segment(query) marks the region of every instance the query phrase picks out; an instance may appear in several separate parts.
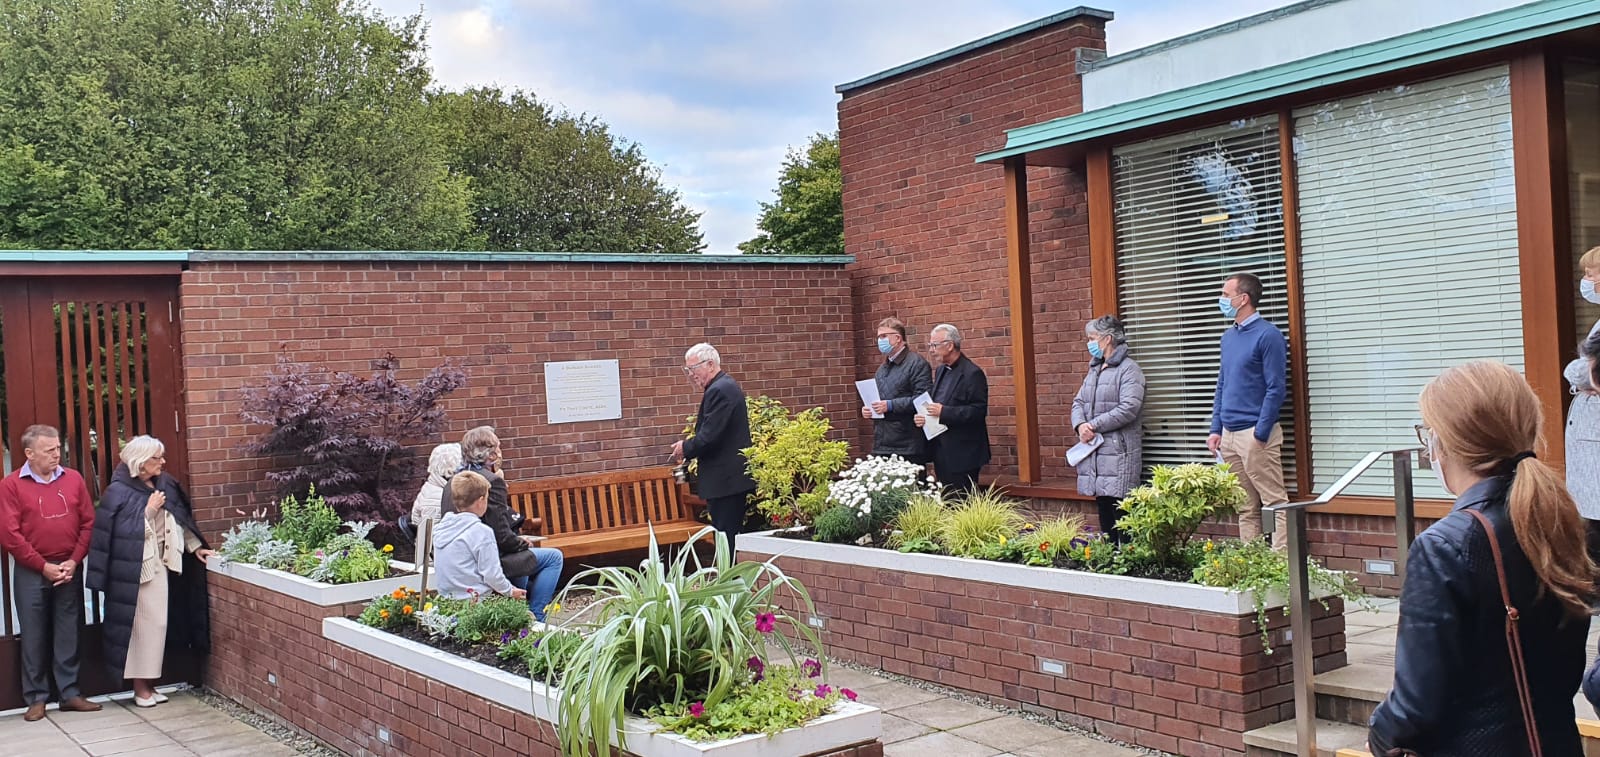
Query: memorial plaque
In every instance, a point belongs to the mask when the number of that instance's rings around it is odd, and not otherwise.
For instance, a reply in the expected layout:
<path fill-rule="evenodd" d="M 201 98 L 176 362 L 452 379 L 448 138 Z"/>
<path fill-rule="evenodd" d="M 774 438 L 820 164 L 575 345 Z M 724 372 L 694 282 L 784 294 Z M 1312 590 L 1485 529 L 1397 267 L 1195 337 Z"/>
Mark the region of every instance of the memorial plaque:
<path fill-rule="evenodd" d="M 554 424 L 586 421 L 620 419 L 622 415 L 619 360 L 588 360 L 590 361 L 545 362 L 545 381 L 548 422 Z"/>

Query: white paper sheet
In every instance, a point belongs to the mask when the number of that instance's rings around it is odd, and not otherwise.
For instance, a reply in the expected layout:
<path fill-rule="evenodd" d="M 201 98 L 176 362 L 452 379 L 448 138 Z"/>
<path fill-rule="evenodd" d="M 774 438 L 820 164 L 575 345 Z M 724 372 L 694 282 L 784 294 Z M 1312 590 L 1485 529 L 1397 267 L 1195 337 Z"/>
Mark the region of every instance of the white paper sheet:
<path fill-rule="evenodd" d="M 864 407 L 870 407 L 873 403 L 881 401 L 875 379 L 869 379 L 856 381 L 855 385 L 860 396 Z M 884 414 L 874 411 L 871 417 L 875 419 L 885 418 Z"/>
<path fill-rule="evenodd" d="M 1066 455 L 1069 466 L 1075 467 L 1092 454 L 1104 443 L 1104 435 L 1097 434 L 1088 442 L 1081 442 L 1075 445 L 1067 451 Z"/>
<path fill-rule="evenodd" d="M 927 415 L 926 410 L 927 405 L 933 402 L 931 396 L 927 391 L 913 399 L 913 404 L 918 414 L 924 416 L 925 420 L 923 430 L 927 439 L 931 440 L 944 432 L 948 427 L 940 422 L 937 418 Z"/>

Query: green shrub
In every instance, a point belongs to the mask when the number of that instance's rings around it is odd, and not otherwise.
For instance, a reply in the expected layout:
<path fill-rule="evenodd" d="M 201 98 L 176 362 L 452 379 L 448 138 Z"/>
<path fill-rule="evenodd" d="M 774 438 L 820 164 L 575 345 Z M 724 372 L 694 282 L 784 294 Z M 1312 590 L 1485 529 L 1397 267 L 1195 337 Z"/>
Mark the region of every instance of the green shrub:
<path fill-rule="evenodd" d="M 279 505 L 280 514 L 279 521 L 272 529 L 273 537 L 279 540 L 293 542 L 300 550 L 311 551 L 324 547 L 339 531 L 341 519 L 332 506 L 316 493 L 313 485 L 303 502 L 292 495 L 284 498 Z"/>
<path fill-rule="evenodd" d="M 849 461 L 847 441 L 829 441 L 831 424 L 821 407 L 811 408 L 791 416 L 782 404 L 775 399 L 761 396 L 747 399 L 752 435 L 752 445 L 744 449 L 748 471 L 757 484 L 755 496 L 756 507 L 774 526 L 811 525 L 816 517 L 829 507 L 827 498 L 830 483 Z"/>
<path fill-rule="evenodd" d="M 934 544 L 943 529 L 945 520 L 950 516 L 950 510 L 938 494 L 924 494 L 912 495 L 896 516 L 893 525 L 897 532 L 891 535 L 890 543 L 898 547 L 903 551 L 935 551 L 923 549 L 906 550 L 905 545 L 916 543 Z"/>
<path fill-rule="evenodd" d="M 1077 515 L 1070 515 L 1047 520 L 1019 535 L 1017 541 L 1021 543 L 1021 562 L 1028 564 L 1041 566 L 1054 564 L 1057 557 L 1067 553 L 1072 543 L 1082 537 L 1084 532 L 1084 517 Z"/>
<path fill-rule="evenodd" d="M 1289 592 L 1289 567 L 1286 555 L 1273 549 L 1266 541 L 1257 539 L 1246 542 L 1230 540 L 1219 545 L 1207 540 L 1200 550 L 1204 556 L 1193 572 L 1193 580 L 1199 584 L 1226 588 L 1238 592 L 1251 592 L 1266 653 L 1272 655 L 1268 626 L 1266 603 L 1271 596 L 1287 597 Z M 1364 605 L 1367 599 L 1352 574 L 1327 569 L 1308 557 L 1307 564 L 1309 583 L 1313 590 L 1324 589 L 1353 602 Z"/>
<path fill-rule="evenodd" d="M 482 598 L 467 605 L 457 613 L 453 632 L 457 639 L 467 642 L 498 641 L 504 634 L 513 634 L 530 626 L 532 616 L 525 600 L 495 595 Z"/>
<path fill-rule="evenodd" d="M 696 741 L 718 741 L 752 733 L 771 735 L 802 724 L 824 714 L 842 698 L 847 690 L 836 690 L 808 677 L 799 669 L 789 666 L 775 666 L 766 669 L 766 676 L 715 705 L 702 705 L 704 709 L 697 716 L 691 706 L 695 703 L 657 706 L 645 715 L 669 730 Z"/>
<path fill-rule="evenodd" d="M 270 539 L 259 545 L 252 561 L 263 568 L 281 570 L 290 570 L 294 565 L 299 551 L 293 542 Z"/>
<path fill-rule="evenodd" d="M 246 521 L 235 525 L 224 534 L 218 553 L 228 561 L 246 563 L 254 562 L 259 546 L 273 539 L 272 527 L 261 521 Z"/>
<path fill-rule="evenodd" d="M 976 557 L 987 546 L 1000 544 L 1013 538 L 1024 523 L 1015 503 L 1005 498 L 994 487 L 985 491 L 973 493 L 950 512 L 938 536 L 938 540 L 948 554 L 964 557 Z"/>
<path fill-rule="evenodd" d="M 748 659 L 763 655 L 767 642 L 774 642 L 793 655 L 785 627 L 799 634 L 812 649 L 822 650 L 821 639 L 803 622 L 797 622 L 777 605 L 777 592 L 789 592 L 802 613 L 814 613 L 814 606 L 803 586 L 783 573 L 773 561 L 732 563 L 725 538 L 717 535 L 714 565 L 703 565 L 695 550 L 681 550 L 670 563 L 663 561 L 653 535 L 646 558 L 639 568 L 609 567 L 586 570 L 573 579 L 573 585 L 592 585 L 594 601 L 569 622 L 584 636 L 564 669 L 559 710 L 584 716 L 562 718 L 557 729 L 564 755 L 606 754 L 612 738 L 623 739 L 625 719 L 630 712 L 680 712 L 693 701 L 712 711 L 750 678 Z M 705 528 L 691 540 L 696 541 L 715 532 Z M 555 657 L 554 649 L 542 653 Z"/>
<path fill-rule="evenodd" d="M 868 532 L 868 524 L 851 508 L 840 505 L 826 511 L 817 517 L 813 525 L 814 537 L 817 541 L 836 543 L 853 543 Z"/>
<path fill-rule="evenodd" d="M 874 532 L 878 532 L 890 527 L 895 521 L 900 513 L 918 493 L 914 490 L 908 490 L 895 488 L 876 492 L 871 496 L 872 508 L 870 516 L 869 529 Z"/>
<path fill-rule="evenodd" d="M 1154 466 L 1151 484 L 1135 488 L 1119 506 L 1127 513 L 1118 522 L 1118 528 L 1128 535 L 1130 547 L 1147 549 L 1159 566 L 1179 566 L 1193 534 L 1204 521 L 1215 516 L 1233 513 L 1245 500 L 1245 493 L 1228 466 L 1193 463 L 1179 466 Z"/>
<path fill-rule="evenodd" d="M 497 654 L 501 659 L 520 660 L 529 667 L 529 678 L 552 685 L 559 685 L 562 673 L 583 641 L 577 633 L 558 631 L 525 632 L 502 646 Z"/>
<path fill-rule="evenodd" d="M 376 524 L 347 522 L 350 532 L 332 537 L 322 547 L 301 555 L 294 561 L 295 572 L 312 580 L 335 584 L 352 583 L 388 577 L 390 570 L 389 548 L 381 550 L 366 539 Z"/>

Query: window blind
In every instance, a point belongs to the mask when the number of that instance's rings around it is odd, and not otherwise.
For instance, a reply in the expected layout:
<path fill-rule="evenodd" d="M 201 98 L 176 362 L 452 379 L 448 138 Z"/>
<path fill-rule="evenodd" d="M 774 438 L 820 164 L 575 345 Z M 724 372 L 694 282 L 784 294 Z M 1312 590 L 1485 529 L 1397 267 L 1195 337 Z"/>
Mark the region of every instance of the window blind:
<path fill-rule="evenodd" d="M 1260 313 L 1287 333 L 1278 118 L 1267 116 L 1119 147 L 1113 150 L 1113 191 L 1118 269 L 1120 313 L 1127 327 L 1131 353 L 1147 378 L 1143 460 L 1147 466 L 1210 460 L 1206 447 L 1220 355 L 1220 337 L 1231 322 L 1218 311 L 1217 296 L 1228 274 L 1248 271 L 1262 278 L 1265 294 Z M 1283 416 L 1285 478 L 1293 491 L 1294 467 L 1292 409 L 1286 398 Z"/>
<path fill-rule="evenodd" d="M 1501 66 L 1303 108 L 1294 113 L 1309 404 L 1314 488 L 1320 492 L 1369 451 L 1416 442 L 1412 425 L 1420 421 L 1415 400 L 1422 386 L 1445 367 L 1487 357 L 1522 368 L 1523 351 L 1508 71 Z M 1385 468 L 1367 473 L 1348 493 L 1392 496 L 1392 474 Z M 1418 496 L 1448 497 L 1427 473 L 1415 477 Z"/>

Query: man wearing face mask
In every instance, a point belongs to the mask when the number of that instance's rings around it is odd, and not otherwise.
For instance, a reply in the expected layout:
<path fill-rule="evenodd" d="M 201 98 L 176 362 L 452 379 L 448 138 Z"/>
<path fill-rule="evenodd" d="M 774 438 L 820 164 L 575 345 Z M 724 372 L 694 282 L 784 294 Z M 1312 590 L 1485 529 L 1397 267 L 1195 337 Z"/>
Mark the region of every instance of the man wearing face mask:
<path fill-rule="evenodd" d="M 1565 435 L 1566 483 L 1580 513 L 1588 521 L 1590 557 L 1600 558 L 1600 475 L 1595 474 L 1600 468 L 1600 389 L 1591 381 L 1590 360 L 1581 356 L 1568 364 L 1564 371 L 1573 399 L 1569 408 Z M 1586 252 L 1579 261 L 1585 275 L 1580 282 L 1580 297 L 1590 303 L 1600 305 L 1600 294 L 1596 294 L 1596 282 L 1600 280 L 1600 246 Z M 1596 322 L 1588 334 L 1591 341 L 1600 333 L 1600 322 Z"/>
<path fill-rule="evenodd" d="M 1235 471 L 1248 497 L 1238 512 L 1240 539 L 1248 540 L 1260 537 L 1262 528 L 1261 507 L 1287 503 L 1281 460 L 1282 429 L 1277 421 L 1286 395 L 1287 347 L 1283 333 L 1257 313 L 1263 290 L 1260 278 L 1248 273 L 1235 273 L 1226 279 L 1217 302 L 1222 314 L 1234 321 L 1221 337 L 1221 361 L 1207 446 Z M 1273 538 L 1274 547 L 1283 548 L 1288 542 L 1281 514 Z"/>
<path fill-rule="evenodd" d="M 914 423 L 915 409 L 912 402 L 916 396 L 932 390 L 932 373 L 927 361 L 906 343 L 906 325 L 896 317 L 882 319 L 877 328 L 876 347 L 885 358 L 874 377 L 880 400 L 862 408 L 862 417 L 872 419 L 876 414 L 872 455 L 882 457 L 897 455 L 910 462 L 924 464 L 929 461 L 926 436 Z"/>
<path fill-rule="evenodd" d="M 719 353 L 711 344 L 701 343 L 687 350 L 683 370 L 695 387 L 703 391 L 692 438 L 676 442 L 671 449 L 672 460 L 698 459 L 698 495 L 706 499 L 713 526 L 726 537 L 731 555 L 735 554 L 735 537 L 742 528 L 746 515 L 749 495 L 758 488 L 749 473 L 743 450 L 752 444 L 745 395 L 736 381 L 722 370 Z"/>

